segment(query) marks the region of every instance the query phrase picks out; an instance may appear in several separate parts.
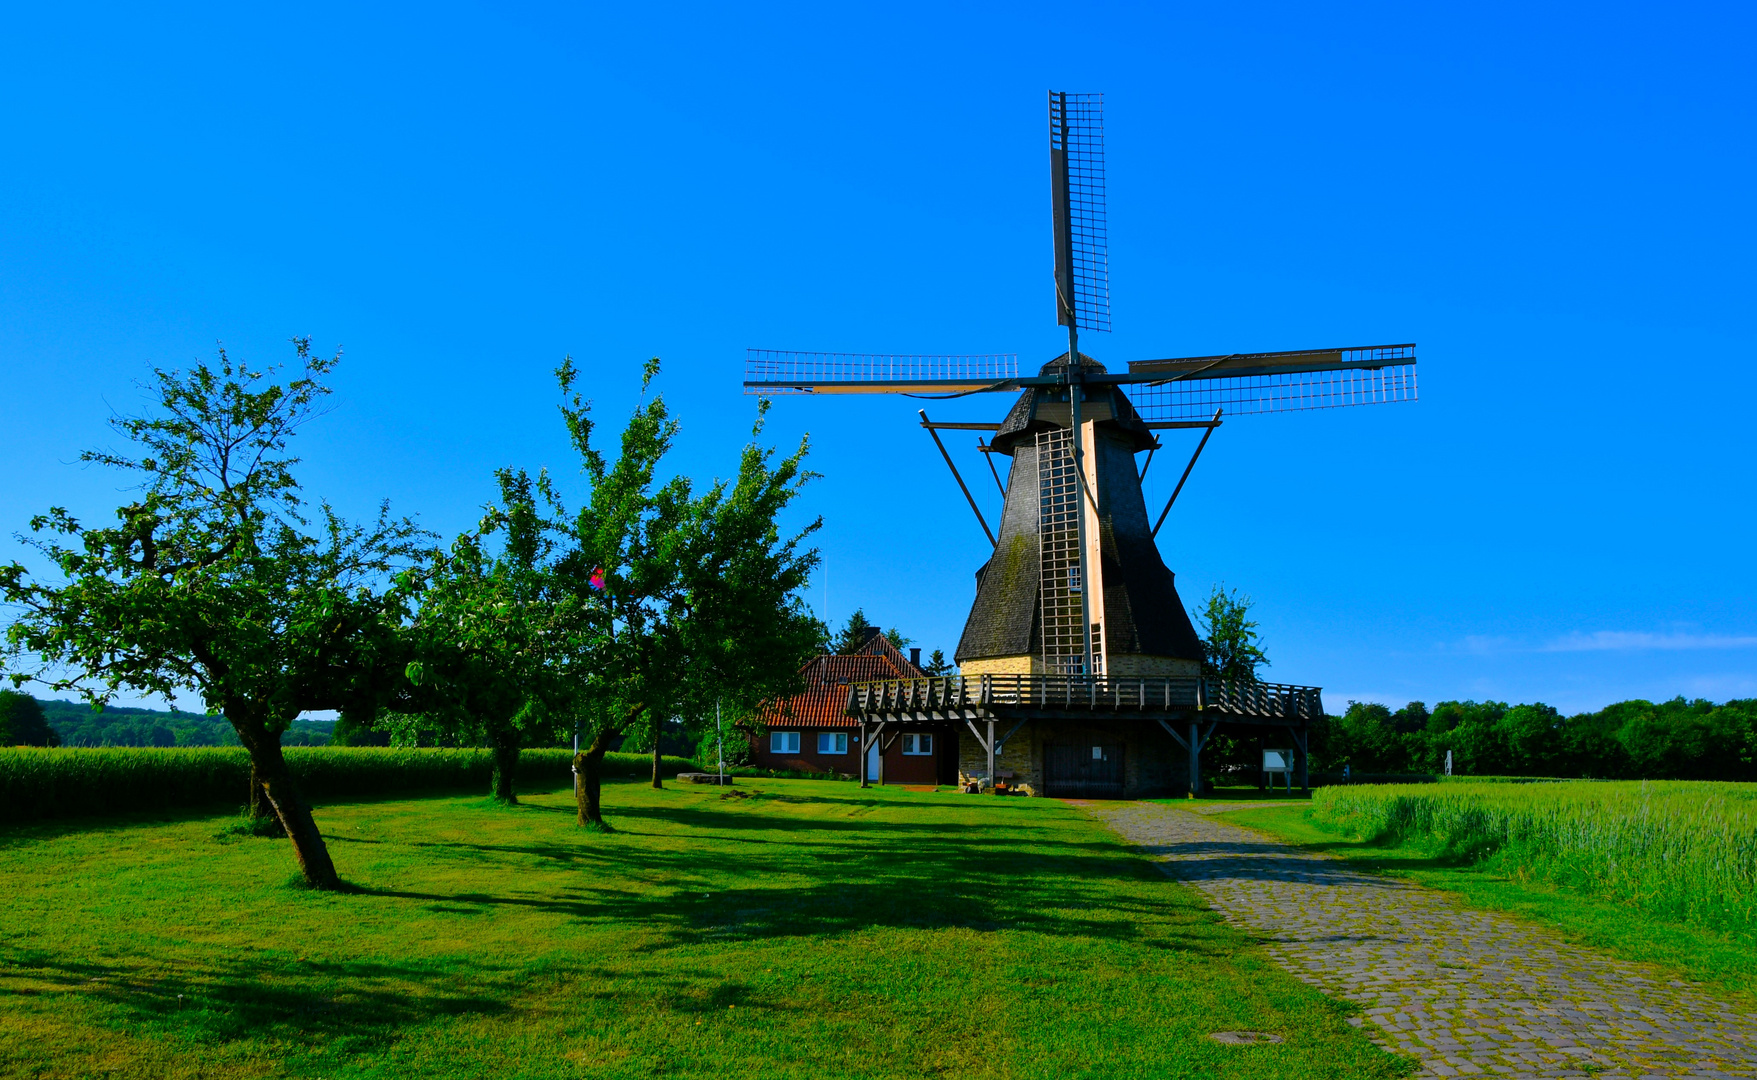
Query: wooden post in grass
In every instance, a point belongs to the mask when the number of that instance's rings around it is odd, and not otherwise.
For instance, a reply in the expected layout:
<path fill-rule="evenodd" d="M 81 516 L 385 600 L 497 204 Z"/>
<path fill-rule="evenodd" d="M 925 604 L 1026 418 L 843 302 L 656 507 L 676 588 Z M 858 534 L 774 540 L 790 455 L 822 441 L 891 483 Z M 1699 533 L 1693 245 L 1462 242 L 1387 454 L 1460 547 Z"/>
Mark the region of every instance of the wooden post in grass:
<path fill-rule="evenodd" d="M 1199 757 L 1200 749 L 1198 723 L 1192 720 L 1188 728 L 1188 798 L 1197 798 L 1201 791 L 1201 778 Z"/>
<path fill-rule="evenodd" d="M 987 723 L 987 753 L 988 775 L 991 793 L 997 793 L 996 770 L 995 722 L 991 719 Z"/>

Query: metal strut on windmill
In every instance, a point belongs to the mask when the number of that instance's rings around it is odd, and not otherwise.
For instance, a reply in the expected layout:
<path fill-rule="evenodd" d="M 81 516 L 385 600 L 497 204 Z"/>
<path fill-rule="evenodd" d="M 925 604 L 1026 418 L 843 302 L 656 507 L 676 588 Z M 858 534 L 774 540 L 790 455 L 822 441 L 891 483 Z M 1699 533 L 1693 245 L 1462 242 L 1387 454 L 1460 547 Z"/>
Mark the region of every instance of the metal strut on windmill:
<path fill-rule="evenodd" d="M 1202 678 L 1202 648 L 1154 540 L 1223 414 L 1239 415 L 1416 400 L 1415 346 L 1402 344 L 1137 360 L 1118 373 L 1079 351 L 1079 333 L 1111 330 L 1101 94 L 1049 93 L 1055 300 L 1058 324 L 1067 329 L 1068 351 L 1024 376 L 1014 355 L 910 356 L 749 350 L 745 392 L 766 395 L 887 393 L 932 398 L 1016 392 L 1019 398 L 1000 423 L 936 423 L 918 411 L 995 551 L 977 573 L 977 594 L 955 656 L 962 677 L 852 687 L 849 714 L 881 728 L 927 725 L 967 727 L 987 756 L 986 785 L 1060 794 L 1144 794 L 1156 789 L 1146 758 L 1124 770 L 1125 752 L 1151 750 L 1130 733 L 1143 723 L 1166 732 L 1188 758 L 1187 790 L 1199 789 L 1199 751 L 1216 728 L 1267 739 L 1272 729 L 1287 728 L 1303 773 L 1306 723 L 1323 712 L 1317 688 L 1260 683 L 1218 686 Z M 993 432 L 982 450 L 1005 500 L 996 536 L 937 433 L 944 429 Z M 1160 445 L 1156 430 L 1202 429 L 1200 440 L 1163 511 L 1150 523 L 1141 483 Z M 1084 723 L 1082 747 L 1108 726 L 1119 740 L 1114 767 L 1072 766 L 1051 721 Z M 995 763 L 1016 731 L 1031 722 L 1028 749 L 1004 756 L 1019 765 L 1009 778 Z M 1005 487 L 992 463 L 995 453 L 1012 459 Z M 996 722 L 1013 729 L 996 739 Z"/>

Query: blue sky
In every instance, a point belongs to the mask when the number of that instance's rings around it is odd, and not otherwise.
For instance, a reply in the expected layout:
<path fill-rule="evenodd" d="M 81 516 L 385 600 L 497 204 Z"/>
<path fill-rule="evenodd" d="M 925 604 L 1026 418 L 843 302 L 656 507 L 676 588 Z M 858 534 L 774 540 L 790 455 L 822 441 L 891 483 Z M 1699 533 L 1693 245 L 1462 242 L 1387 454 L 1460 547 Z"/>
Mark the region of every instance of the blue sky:
<path fill-rule="evenodd" d="M 0 526 L 9 534 L 50 503 L 96 519 L 116 504 L 116 479 L 68 463 L 105 439 L 109 411 L 138 409 L 141 373 L 211 357 L 217 342 L 256 362 L 286 359 L 293 334 L 345 352 L 334 412 L 301 436 L 309 490 L 361 515 L 385 497 L 444 534 L 474 523 L 497 465 L 547 466 L 572 479 L 550 371 L 568 353 L 593 377 L 600 416 L 618 420 L 634 406 L 641 361 L 662 356 L 661 388 L 685 424 L 676 467 L 704 480 L 731 471 L 755 410 L 738 386 L 746 346 L 878 352 L 1015 352 L 1030 367 L 1059 352 L 1051 295 L 1044 91 L 1107 93 L 1114 333 L 1081 338 L 1100 360 L 1416 340 L 1421 346 L 1419 404 L 1241 418 L 1217 432 L 1159 539 L 1189 604 L 1221 581 L 1254 597 L 1275 679 L 1325 686 L 1327 701 L 1492 698 L 1582 709 L 1629 697 L 1757 696 L 1753 139 L 1750 9 L 1699 5 L 912 5 L 761 7 L 471 5 L 127 8 L 11 4 L 0 28 Z M 930 648 L 955 646 L 986 544 L 906 399 L 779 402 L 767 435 L 784 447 L 810 432 L 817 480 L 800 509 L 824 519 L 828 617 L 839 622 L 857 605 Z M 1161 504 L 1195 436 L 1173 432 L 1146 486 Z M 998 420 L 1006 401 L 984 397 L 935 406 L 936 420 Z M 983 468 L 972 438 L 950 440 L 967 477 Z"/>

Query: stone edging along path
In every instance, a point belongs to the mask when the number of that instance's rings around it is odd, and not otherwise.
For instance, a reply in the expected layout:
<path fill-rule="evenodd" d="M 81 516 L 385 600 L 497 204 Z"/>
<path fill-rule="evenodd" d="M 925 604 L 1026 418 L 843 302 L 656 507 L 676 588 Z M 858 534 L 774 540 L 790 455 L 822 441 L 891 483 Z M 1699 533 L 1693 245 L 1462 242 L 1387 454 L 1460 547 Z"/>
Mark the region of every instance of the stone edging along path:
<path fill-rule="evenodd" d="M 1566 942 L 1547 929 L 1508 916 L 1463 908 L 1454 897 L 1395 879 L 1349 870 L 1342 861 L 1284 845 L 1210 815 L 1152 803 L 1083 803 L 1083 809 L 1156 858 L 1169 876 L 1196 886 L 1228 921 L 1262 939 L 1273 959 L 1303 981 L 1361 1006 L 1365 1017 L 1355 1019 L 1386 1049 L 1419 1058 L 1427 1075 L 1456 1076 L 1644 1078 L 1757 1077 L 1757 1019 L 1655 970 Z"/>

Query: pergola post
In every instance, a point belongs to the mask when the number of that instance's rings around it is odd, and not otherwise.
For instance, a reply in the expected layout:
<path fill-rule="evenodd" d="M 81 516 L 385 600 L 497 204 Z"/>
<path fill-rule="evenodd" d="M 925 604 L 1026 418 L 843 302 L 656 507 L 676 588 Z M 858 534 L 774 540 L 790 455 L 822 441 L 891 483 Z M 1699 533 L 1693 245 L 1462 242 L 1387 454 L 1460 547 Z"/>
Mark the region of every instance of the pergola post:
<path fill-rule="evenodd" d="M 1189 724 L 1188 747 L 1189 798 L 1196 798 L 1201 791 L 1200 754 L 1201 746 L 1197 721 L 1192 720 Z"/>
<path fill-rule="evenodd" d="M 859 787 L 865 790 L 868 786 L 867 762 L 868 748 L 868 724 L 862 719 L 860 725 L 859 756 Z"/>
<path fill-rule="evenodd" d="M 996 757 L 995 724 L 994 719 L 988 719 L 987 724 L 987 750 L 988 778 L 990 783 L 991 793 L 997 793 L 996 776 Z"/>
<path fill-rule="evenodd" d="M 1300 785 L 1302 792 L 1309 792 L 1308 773 L 1308 755 L 1307 751 L 1309 731 L 1290 725 L 1288 729 L 1294 740 L 1296 749 L 1297 769 Z"/>
<path fill-rule="evenodd" d="M 1266 790 L 1268 775 L 1264 766 L 1267 746 L 1266 736 L 1260 730 L 1256 740 L 1257 756 L 1258 786 L 1260 792 Z"/>

